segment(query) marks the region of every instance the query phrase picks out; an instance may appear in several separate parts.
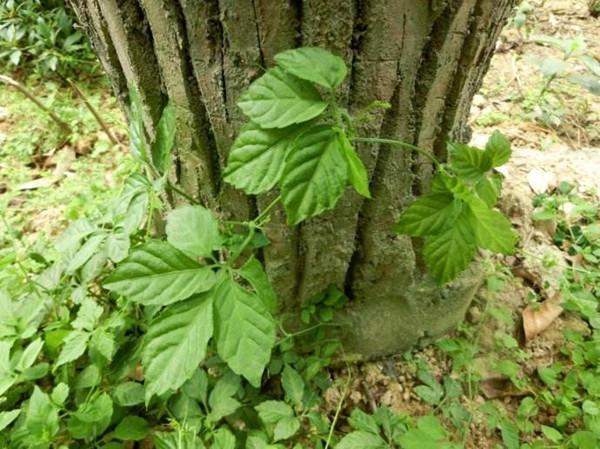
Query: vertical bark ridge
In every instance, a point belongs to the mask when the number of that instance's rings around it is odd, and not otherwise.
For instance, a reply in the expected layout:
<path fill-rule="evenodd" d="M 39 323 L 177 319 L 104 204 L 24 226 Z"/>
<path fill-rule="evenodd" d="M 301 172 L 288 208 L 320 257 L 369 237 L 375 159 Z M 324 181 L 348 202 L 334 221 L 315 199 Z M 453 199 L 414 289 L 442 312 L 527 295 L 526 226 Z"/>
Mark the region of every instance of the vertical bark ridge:
<path fill-rule="evenodd" d="M 265 268 L 284 307 L 289 310 L 296 304 L 296 296 L 299 269 L 298 248 L 298 230 L 288 225 L 283 207 L 279 204 L 273 212 L 271 220 L 266 226 L 265 231 L 271 244 L 264 248 L 261 256 L 265 264 Z M 255 9 L 258 27 L 258 33 L 265 65 L 269 66 L 273 65 L 275 55 L 281 51 L 297 46 L 301 23 L 301 5 L 295 0 L 255 0 Z M 257 199 L 258 209 L 262 210 L 276 198 L 279 192 L 270 192 L 263 195 L 259 195 Z"/>
<path fill-rule="evenodd" d="M 153 137 L 162 109 L 167 101 L 162 91 L 161 79 L 157 75 L 158 63 L 154 54 L 153 41 L 147 22 L 139 5 L 136 0 L 103 0 L 98 2 L 107 27 L 115 45 L 115 50 L 121 65 L 127 83 L 134 86 L 138 89 L 143 106 L 145 127 L 149 135 Z"/>
<path fill-rule="evenodd" d="M 468 40 L 464 46 L 458 66 L 464 68 L 455 74 L 452 87 L 447 97 L 447 105 L 439 136 L 435 145 L 435 153 L 438 157 L 443 158 L 446 150 L 445 136 L 454 141 L 468 141 L 470 137 L 470 131 L 467 123 L 473 97 L 481 86 L 483 78 L 489 67 L 496 46 L 489 46 L 489 42 L 496 42 L 502 29 L 493 25 L 497 23 L 504 23 L 512 12 L 513 2 L 509 0 L 478 2 L 475 9 Z"/>
<path fill-rule="evenodd" d="M 157 2 L 150 0 L 140 0 L 153 34 L 161 38 L 155 40 L 155 52 L 160 72 L 168 94 L 175 107 L 178 120 L 178 157 L 181 162 L 179 183 L 191 194 L 202 199 L 204 203 L 212 207 L 216 207 L 216 180 L 219 173 L 214 173 L 213 160 L 213 146 L 211 137 L 207 131 L 206 114 L 190 68 L 185 32 L 177 3 L 173 0 Z"/>
<path fill-rule="evenodd" d="M 412 179 L 410 168 L 413 157 L 410 152 L 382 145 L 376 154 L 376 163 L 371 182 L 372 201 L 364 201 L 357 233 L 358 245 L 347 280 L 354 298 L 367 298 L 371 300 L 398 295 L 398 285 L 410 285 L 414 280 L 414 255 L 410 238 L 392 233 L 392 227 L 403 208 L 411 198 Z M 409 142 L 414 140 L 414 111 L 412 107 L 422 54 L 434 23 L 431 10 L 426 2 L 416 2 L 410 3 L 399 1 L 399 9 L 396 16 L 401 25 L 397 51 L 400 55 L 394 66 L 387 69 L 394 80 L 391 107 L 386 113 L 379 133 L 385 137 L 397 138 Z M 374 44 L 378 40 L 374 34 Z"/>
<path fill-rule="evenodd" d="M 419 113 L 417 126 L 418 132 L 416 139 L 416 144 L 423 149 L 433 152 L 435 143 L 441 133 L 441 125 L 447 105 L 446 101 L 459 65 L 465 41 L 468 43 L 472 37 L 469 33 L 461 30 L 468 30 L 477 0 L 455 0 L 449 4 L 445 11 L 436 22 L 426 54 L 428 58 L 424 61 L 420 74 L 416 97 L 424 100 L 417 109 Z M 427 191 L 432 178 L 433 170 L 431 163 L 419 154 L 417 158 L 419 165 L 418 170 L 417 187 L 419 194 Z"/>
<path fill-rule="evenodd" d="M 357 209 L 354 205 L 359 201 L 358 196 L 354 191 L 347 191 L 334 210 L 306 222 L 300 226 L 299 257 L 300 255 L 299 278 L 296 295 L 297 300 L 301 302 L 323 292 L 329 285 L 343 286 L 348 265 L 354 248 L 353 243 Z M 354 58 L 352 47 L 356 17 L 356 0 L 340 0 L 324 2 L 317 0 L 307 0 L 303 2 L 302 19 L 303 46 L 316 46 L 325 48 L 342 57 L 348 66 Z M 350 78 L 348 78 L 342 87 L 338 100 L 342 106 L 347 106 L 350 90 Z"/>

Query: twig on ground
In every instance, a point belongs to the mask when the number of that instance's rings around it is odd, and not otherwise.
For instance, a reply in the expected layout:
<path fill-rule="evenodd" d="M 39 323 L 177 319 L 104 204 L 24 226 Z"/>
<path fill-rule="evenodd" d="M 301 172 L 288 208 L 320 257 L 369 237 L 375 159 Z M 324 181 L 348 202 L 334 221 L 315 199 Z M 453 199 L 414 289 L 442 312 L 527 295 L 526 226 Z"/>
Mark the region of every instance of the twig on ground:
<path fill-rule="evenodd" d="M 8 76 L 4 75 L 0 75 L 0 81 L 10 86 L 15 88 L 30 100 L 37 106 L 51 117 L 53 121 L 59 125 L 59 126 L 65 133 L 70 134 L 72 130 L 71 126 L 59 117 L 50 109 L 46 106 L 40 101 L 20 83 L 12 78 Z"/>

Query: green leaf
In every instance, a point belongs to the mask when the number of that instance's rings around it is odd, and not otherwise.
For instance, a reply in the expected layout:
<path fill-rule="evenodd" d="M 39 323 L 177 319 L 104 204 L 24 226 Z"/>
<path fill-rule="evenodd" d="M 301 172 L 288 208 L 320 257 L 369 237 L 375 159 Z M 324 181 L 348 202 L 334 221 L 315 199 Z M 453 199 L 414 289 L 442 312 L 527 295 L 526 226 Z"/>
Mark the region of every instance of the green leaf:
<path fill-rule="evenodd" d="M 101 381 L 101 374 L 99 368 L 95 365 L 88 365 L 84 370 L 80 372 L 75 380 L 74 389 L 81 389 L 90 388 L 99 385 Z"/>
<path fill-rule="evenodd" d="M 278 306 L 277 296 L 267 275 L 262 265 L 255 257 L 250 257 L 239 270 L 238 272 L 253 288 L 258 296 L 267 308 L 272 312 L 276 311 Z"/>
<path fill-rule="evenodd" d="M 507 449 L 519 449 L 520 446 L 519 441 L 519 430 L 517 426 L 511 422 L 504 420 L 500 425 L 500 430 L 503 442 L 506 445 Z"/>
<path fill-rule="evenodd" d="M 202 403 L 206 403 L 207 399 L 208 383 L 208 377 L 206 373 L 203 369 L 197 369 L 192 376 L 182 387 L 182 391 L 189 397 L 202 402 Z"/>
<path fill-rule="evenodd" d="M 130 150 L 134 158 L 139 161 L 146 162 L 148 161 L 148 152 L 146 144 L 143 117 L 142 103 L 138 91 L 134 86 L 130 86 L 129 90 L 130 108 L 131 114 L 129 128 L 130 146 Z"/>
<path fill-rule="evenodd" d="M 424 257 L 434 279 L 441 284 L 445 283 L 453 279 L 469 265 L 476 251 L 475 236 L 470 224 L 468 208 L 463 208 L 462 212 L 459 214 L 452 227 L 436 235 L 429 236 L 425 239 L 424 250 Z"/>
<path fill-rule="evenodd" d="M 163 110 L 158 125 L 156 133 L 156 138 L 152 146 L 152 159 L 154 167 L 162 174 L 168 171 L 171 158 L 170 157 L 175 142 L 176 128 L 176 112 L 174 106 L 170 101 Z"/>
<path fill-rule="evenodd" d="M 358 431 L 347 434 L 335 447 L 335 449 L 389 449 L 387 443 L 379 436 L 375 434 L 363 431 Z"/>
<path fill-rule="evenodd" d="M 492 162 L 492 167 L 498 167 L 508 162 L 512 154 L 510 141 L 499 131 L 494 131 L 494 132 L 489 139 L 486 145 L 485 151 L 489 156 Z"/>
<path fill-rule="evenodd" d="M 117 385 L 114 391 L 113 396 L 116 403 L 121 406 L 128 407 L 144 403 L 145 394 L 145 390 L 143 385 L 139 383 L 130 381 Z"/>
<path fill-rule="evenodd" d="M 590 431 L 586 431 L 580 430 L 572 435 L 572 441 L 578 449 L 597 449 L 598 447 L 597 443 L 598 439 L 594 433 Z"/>
<path fill-rule="evenodd" d="M 170 244 L 187 255 L 192 258 L 201 257 L 210 257 L 213 251 L 220 248 L 223 240 L 219 232 L 218 222 L 211 211 L 201 206 L 183 206 L 172 211 L 167 215 L 166 234 Z"/>
<path fill-rule="evenodd" d="M 150 430 L 148 422 L 143 418 L 135 416 L 126 416 L 119 424 L 113 432 L 113 437 L 125 441 L 139 441 L 144 439 L 148 434 Z"/>
<path fill-rule="evenodd" d="M 475 190 L 477 194 L 490 208 L 495 206 L 498 200 L 501 190 L 501 180 L 496 176 L 486 177 L 484 176 L 475 183 Z"/>
<path fill-rule="evenodd" d="M 410 204 L 402 214 L 394 229 L 397 233 L 423 237 L 440 233 L 443 230 L 449 228 L 453 224 L 463 208 L 463 201 L 455 200 L 452 194 L 448 193 L 432 193 L 418 198 Z"/>
<path fill-rule="evenodd" d="M 348 177 L 350 182 L 359 194 L 367 198 L 372 198 L 369 189 L 369 183 L 368 174 L 365 166 L 343 131 L 340 131 L 338 135 L 343 154 L 348 165 Z"/>
<path fill-rule="evenodd" d="M 542 425 L 541 430 L 545 437 L 552 442 L 558 444 L 563 438 L 562 434 L 557 430 L 553 428 L 548 426 Z"/>
<path fill-rule="evenodd" d="M 237 104 L 252 121 L 264 128 L 283 128 L 293 124 L 307 121 L 321 114 L 326 108 L 328 103 L 323 101 L 319 93 L 313 85 L 308 82 L 286 73 L 281 69 L 276 67 L 268 70 L 265 74 L 252 83 L 246 92 L 242 94 Z"/>
<path fill-rule="evenodd" d="M 211 392 L 209 399 L 210 413 L 209 418 L 212 422 L 216 422 L 225 417 L 235 412 L 242 404 L 233 397 L 240 387 L 240 377 L 230 372 L 229 372 L 219 380 Z"/>
<path fill-rule="evenodd" d="M 324 125 L 313 127 L 301 135 L 297 139 L 292 152 L 288 158 L 284 172 L 282 186 L 282 197 L 290 224 L 295 224 L 333 208 L 344 191 L 348 178 L 348 170 L 346 161 L 343 155 L 337 132 L 330 127 Z"/>
<path fill-rule="evenodd" d="M 286 365 L 283 370 L 282 377 L 282 384 L 287 398 L 293 403 L 299 403 L 302 401 L 304 394 L 304 387 L 305 387 L 303 379 L 297 371 L 289 365 Z"/>
<path fill-rule="evenodd" d="M 168 307 L 152 322 L 146 335 L 142 358 L 146 383 L 146 404 L 153 395 L 160 395 L 170 390 L 176 390 L 192 377 L 199 364 L 206 357 L 207 345 L 213 333 L 213 299 L 210 292 L 202 295 L 198 295 L 178 304 Z"/>
<path fill-rule="evenodd" d="M 108 235 L 106 242 L 107 255 L 113 262 L 117 263 L 122 261 L 127 255 L 129 251 L 130 245 L 130 241 L 129 236 L 125 230 L 118 230 Z"/>
<path fill-rule="evenodd" d="M 282 401 L 269 400 L 271 401 L 265 401 L 255 407 L 262 421 L 266 424 L 274 424 L 285 418 L 294 417 L 293 407 Z"/>
<path fill-rule="evenodd" d="M 43 341 L 40 337 L 30 343 L 25 349 L 21 355 L 20 359 L 17 363 L 16 367 L 18 371 L 23 371 L 28 368 L 31 367 L 37 358 L 43 346 Z"/>
<path fill-rule="evenodd" d="M 215 313 L 216 341 L 217 351 L 219 355 L 235 373 L 245 377 L 254 387 L 260 387 L 263 370 L 270 361 L 271 350 L 275 343 L 276 328 L 273 319 L 265 306 L 257 296 L 248 292 L 227 278 L 215 289 Z"/>
<path fill-rule="evenodd" d="M 82 246 L 73 257 L 70 261 L 66 271 L 69 273 L 73 273 L 87 262 L 98 250 L 100 246 L 105 240 L 105 234 L 97 234 L 90 237 Z"/>
<path fill-rule="evenodd" d="M 354 429 L 375 434 L 379 434 L 379 427 L 374 417 L 364 412 L 358 408 L 353 409 L 350 417 L 348 420 L 351 425 Z"/>
<path fill-rule="evenodd" d="M 2 431 L 7 427 L 18 417 L 21 412 L 21 409 L 17 409 L 9 411 L 1 412 L 0 413 L 0 432 Z"/>
<path fill-rule="evenodd" d="M 99 305 L 91 298 L 85 298 L 78 311 L 77 316 L 71 324 L 74 329 L 80 330 L 93 331 L 98 323 L 98 321 L 103 312 L 103 307 Z"/>
<path fill-rule="evenodd" d="M 236 445 L 236 439 L 234 435 L 227 428 L 221 427 L 214 432 L 214 439 L 212 444 L 211 449 L 235 449 Z"/>
<path fill-rule="evenodd" d="M 448 145 L 449 161 L 450 165 L 455 173 L 464 179 L 472 181 L 476 180 L 492 168 L 492 159 L 490 153 L 463 144 L 449 143 Z"/>
<path fill-rule="evenodd" d="M 64 383 L 59 383 L 53 390 L 50 397 L 53 402 L 58 406 L 62 406 L 68 397 L 69 393 L 69 387 Z"/>
<path fill-rule="evenodd" d="M 62 348 L 55 366 L 58 367 L 64 364 L 74 361 L 84 354 L 90 337 L 89 333 L 85 331 L 72 330 L 64 340 L 64 345 Z"/>
<path fill-rule="evenodd" d="M 244 126 L 232 147 L 227 166 L 224 173 L 224 180 L 248 194 L 257 194 L 271 190 L 282 177 L 284 166 L 284 161 L 292 148 L 292 144 L 300 127 L 294 126 L 278 129 L 264 129 L 251 122 Z"/>
<path fill-rule="evenodd" d="M 347 68 L 343 59 L 326 50 L 315 47 L 303 47 L 280 52 L 275 57 L 275 62 L 287 72 L 297 77 L 305 80 L 314 82 L 322 86 L 330 89 L 334 89 L 341 85 L 347 74 Z"/>
<path fill-rule="evenodd" d="M 25 427 L 31 435 L 49 443 L 58 432 L 59 428 L 58 408 L 53 405 L 48 395 L 42 392 L 38 386 L 34 386 L 33 393 L 30 399 L 27 407 L 27 411 L 25 419 Z"/>
<path fill-rule="evenodd" d="M 510 221 L 498 211 L 491 209 L 481 200 L 475 200 L 470 203 L 468 208 L 469 212 L 468 218 L 471 226 L 475 233 L 477 246 L 496 252 L 506 254 L 513 254 L 518 237 L 512 228 Z"/>
<path fill-rule="evenodd" d="M 154 435 L 156 449 L 205 449 L 204 445 L 198 436 L 190 432 L 179 431 L 177 432 L 156 432 Z"/>
<path fill-rule="evenodd" d="M 294 416 L 295 417 L 286 417 L 277 422 L 274 429 L 273 436 L 274 441 L 278 441 L 290 438 L 299 430 L 300 426 L 300 422 L 298 418 Z"/>
<path fill-rule="evenodd" d="M 194 294 L 209 290 L 215 284 L 215 275 L 211 269 L 200 265 L 166 242 L 158 241 L 149 241 L 132 252 L 105 281 L 104 287 L 125 296 L 132 301 L 147 305 L 167 305 L 187 298 Z"/>
<path fill-rule="evenodd" d="M 90 439 L 102 434 L 106 430 L 110 424 L 113 412 L 113 406 L 112 401 L 107 393 L 103 393 L 92 401 L 84 403 L 72 414 L 68 422 L 68 429 L 74 439 Z"/>

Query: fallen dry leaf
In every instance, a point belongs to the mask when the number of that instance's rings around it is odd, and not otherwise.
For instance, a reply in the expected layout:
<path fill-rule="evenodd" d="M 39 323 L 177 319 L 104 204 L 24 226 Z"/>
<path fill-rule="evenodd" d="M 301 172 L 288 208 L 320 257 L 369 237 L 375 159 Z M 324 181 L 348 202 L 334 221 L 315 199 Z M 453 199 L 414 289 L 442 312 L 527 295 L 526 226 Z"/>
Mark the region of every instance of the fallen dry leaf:
<path fill-rule="evenodd" d="M 56 179 L 39 178 L 31 181 L 26 182 L 17 186 L 17 190 L 24 191 L 29 190 L 33 190 L 46 187 L 49 187 L 56 182 Z"/>
<path fill-rule="evenodd" d="M 555 299 L 544 301 L 539 307 L 527 306 L 522 313 L 524 337 L 525 337 L 525 343 L 531 340 L 548 328 L 561 313 L 562 313 L 563 309 Z"/>

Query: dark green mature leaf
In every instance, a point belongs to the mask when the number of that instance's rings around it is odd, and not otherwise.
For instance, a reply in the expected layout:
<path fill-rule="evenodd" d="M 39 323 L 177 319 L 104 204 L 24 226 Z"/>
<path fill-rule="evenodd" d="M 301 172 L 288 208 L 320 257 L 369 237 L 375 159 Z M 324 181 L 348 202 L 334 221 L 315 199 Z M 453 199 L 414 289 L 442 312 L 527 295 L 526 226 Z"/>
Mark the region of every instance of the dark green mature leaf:
<path fill-rule="evenodd" d="M 175 142 L 176 128 L 176 112 L 174 106 L 170 101 L 163 110 L 162 115 L 159 121 L 156 133 L 156 137 L 152 147 L 152 159 L 154 167 L 162 174 L 166 172 L 168 169 L 171 158 L 171 153 Z"/>
<path fill-rule="evenodd" d="M 256 292 L 258 296 L 270 312 L 275 312 L 278 306 L 276 294 L 266 273 L 262 265 L 255 257 L 250 257 L 239 270 L 239 274 L 251 285 Z"/>
<path fill-rule="evenodd" d="M 330 89 L 334 89 L 342 83 L 347 74 L 347 68 L 343 59 L 326 50 L 315 47 L 303 47 L 295 49 L 289 50 L 280 53 L 275 56 L 276 63 L 287 72 L 300 78 L 314 82 Z"/>
<path fill-rule="evenodd" d="M 295 224 L 333 208 L 344 191 L 348 178 L 348 170 L 346 161 L 343 155 L 337 132 L 328 126 L 316 126 L 301 135 L 297 140 L 293 151 L 286 162 L 282 185 L 282 197 L 290 224 Z"/>
<path fill-rule="evenodd" d="M 300 374 L 293 368 L 289 365 L 286 365 L 283 371 L 281 380 L 287 398 L 293 403 L 299 403 L 302 401 L 304 394 L 304 382 Z"/>
<path fill-rule="evenodd" d="M 505 164 L 509 160 L 512 153 L 510 141 L 499 131 L 494 131 L 486 144 L 485 153 L 488 153 L 491 159 L 493 167 L 498 167 Z"/>
<path fill-rule="evenodd" d="M 466 268 L 473 258 L 476 250 L 475 236 L 470 224 L 468 207 L 463 209 L 456 219 L 452 227 L 436 235 L 428 236 L 425 241 L 424 250 L 425 260 L 435 280 L 441 284 L 453 279 Z"/>
<path fill-rule="evenodd" d="M 185 206 L 172 210 L 167 216 L 166 232 L 169 243 L 190 257 L 194 258 L 199 257 L 207 257 L 211 256 L 212 252 L 220 248 L 223 240 L 220 234 L 217 220 L 211 211 L 201 206 Z"/>
<path fill-rule="evenodd" d="M 255 295 L 250 293 L 226 277 L 215 290 L 215 319 L 217 352 L 234 372 L 244 377 L 255 387 L 260 387 L 262 374 L 270 359 L 271 350 L 275 342 L 275 324 L 269 312 L 261 300 Z"/>
<path fill-rule="evenodd" d="M 276 67 L 268 70 L 265 74 L 252 83 L 248 89 L 239 99 L 238 105 L 251 120 L 264 128 L 283 128 L 293 124 L 307 121 L 321 114 L 326 108 L 328 103 L 323 101 L 319 93 L 311 83 L 284 72 L 282 69 Z"/>
<path fill-rule="evenodd" d="M 291 417 L 287 417 L 282 419 L 276 423 L 273 433 L 273 437 L 274 441 L 278 441 L 290 438 L 299 430 L 300 426 L 300 421 L 297 417 L 293 416 Z"/>
<path fill-rule="evenodd" d="M 228 163 L 224 175 L 224 180 L 248 194 L 258 194 L 272 189 L 282 176 L 284 167 L 284 162 L 292 147 L 293 141 L 297 134 L 299 128 L 295 125 L 281 129 L 264 129 L 252 122 L 243 127 L 231 150 Z"/>
<path fill-rule="evenodd" d="M 209 399 L 210 413 L 208 417 L 210 421 L 215 422 L 235 412 L 241 405 L 241 403 L 233 397 L 241 386 L 240 377 L 231 372 L 227 372 L 222 378 L 220 378 L 211 392 Z"/>
<path fill-rule="evenodd" d="M 156 449 L 204 449 L 205 447 L 200 438 L 192 432 L 182 431 L 176 431 L 174 432 L 156 432 L 154 435 Z"/>
<path fill-rule="evenodd" d="M 506 254 L 512 254 L 515 249 L 515 245 L 517 241 L 517 235 L 512 229 L 510 221 L 498 211 L 491 209 L 481 200 L 472 200 L 469 206 L 469 214 L 468 219 L 471 227 L 474 231 L 477 245 L 482 248 L 488 249 L 495 252 Z"/>
<path fill-rule="evenodd" d="M 207 345 L 213 333 L 213 299 L 211 293 L 205 293 L 191 298 L 183 302 L 171 306 L 164 310 L 151 325 L 145 337 L 145 343 L 142 356 L 142 361 L 146 383 L 145 397 L 147 404 L 153 395 L 160 395 L 170 390 L 176 390 L 192 377 L 199 364 L 206 357 Z"/>
<path fill-rule="evenodd" d="M 118 385 L 114 390 L 113 395 L 116 403 L 121 406 L 128 407 L 144 403 L 145 394 L 145 390 L 143 385 L 139 383 L 131 381 L 129 381 Z"/>
<path fill-rule="evenodd" d="M 73 330 L 68 335 L 66 338 L 55 366 L 57 367 L 75 360 L 84 354 L 91 334 L 85 331 Z"/>
<path fill-rule="evenodd" d="M 359 194 L 368 198 L 372 198 L 369 189 L 369 182 L 367 170 L 364 164 L 346 136 L 344 132 L 340 132 L 339 135 L 340 143 L 342 151 L 348 165 L 348 177 L 350 182 Z"/>
<path fill-rule="evenodd" d="M 130 108 L 131 112 L 129 131 L 130 143 L 130 150 L 135 159 L 139 161 L 149 161 L 144 128 L 142 104 L 138 91 L 134 86 L 130 86 L 129 91 Z"/>
<path fill-rule="evenodd" d="M 125 296 L 131 300 L 146 305 L 167 305 L 184 299 L 194 294 L 209 290 L 215 283 L 215 275 L 211 269 L 200 265 L 166 242 L 158 241 L 149 241 L 132 252 L 105 281 L 104 287 Z"/>
<path fill-rule="evenodd" d="M 29 434 L 29 441 L 50 443 L 59 430 L 59 422 L 58 409 L 51 401 L 48 395 L 42 392 L 38 386 L 34 386 L 33 392 L 28 404 L 25 419 L 25 426 Z"/>
<path fill-rule="evenodd" d="M 274 424 L 285 418 L 294 416 L 294 412 L 291 406 L 283 401 L 269 400 L 261 403 L 255 407 L 262 421 L 267 424 Z"/>
<path fill-rule="evenodd" d="M 340 441 L 336 447 L 336 449 L 385 449 L 389 448 L 388 444 L 378 435 L 363 431 L 357 431 L 348 434 Z"/>
<path fill-rule="evenodd" d="M 214 439 L 212 444 L 211 449 L 235 449 L 236 445 L 236 439 L 234 435 L 225 427 L 220 427 L 214 434 Z"/>
<path fill-rule="evenodd" d="M 408 206 L 401 216 L 397 224 L 395 225 L 394 230 L 399 233 L 422 237 L 438 233 L 452 225 L 461 211 L 464 203 L 454 199 L 453 195 L 449 193 L 433 193 L 418 198 Z"/>
<path fill-rule="evenodd" d="M 489 153 L 466 145 L 454 143 L 448 143 L 448 149 L 450 166 L 457 175 L 467 180 L 476 180 L 492 168 L 492 159 Z"/>

